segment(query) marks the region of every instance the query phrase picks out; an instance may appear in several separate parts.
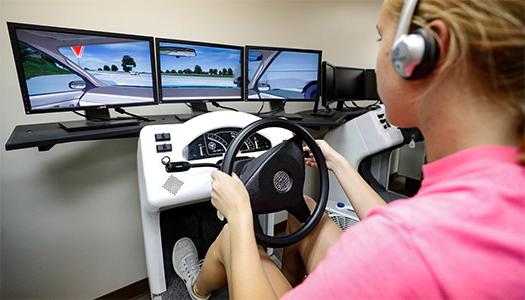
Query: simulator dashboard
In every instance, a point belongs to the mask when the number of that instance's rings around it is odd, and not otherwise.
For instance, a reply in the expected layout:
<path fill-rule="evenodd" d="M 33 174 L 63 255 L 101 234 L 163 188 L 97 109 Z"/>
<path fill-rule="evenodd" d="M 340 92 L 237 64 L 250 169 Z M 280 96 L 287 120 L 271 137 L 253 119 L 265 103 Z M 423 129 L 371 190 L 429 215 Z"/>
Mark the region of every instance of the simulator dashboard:
<path fill-rule="evenodd" d="M 207 132 L 195 139 L 183 150 L 183 156 L 188 160 L 195 160 L 220 156 L 225 153 L 226 150 L 231 142 L 238 134 L 241 128 L 227 127 L 229 128 L 221 128 Z M 270 141 L 266 138 L 259 134 L 255 134 L 245 141 L 240 151 L 242 153 L 256 152 L 258 151 L 269 150 L 272 146 Z"/>

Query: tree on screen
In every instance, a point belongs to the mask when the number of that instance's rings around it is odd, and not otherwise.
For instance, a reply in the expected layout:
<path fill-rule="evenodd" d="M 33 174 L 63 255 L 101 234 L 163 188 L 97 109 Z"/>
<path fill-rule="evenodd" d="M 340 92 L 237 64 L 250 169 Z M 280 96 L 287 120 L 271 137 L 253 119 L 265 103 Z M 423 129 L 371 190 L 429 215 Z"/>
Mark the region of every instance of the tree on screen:
<path fill-rule="evenodd" d="M 203 73 L 202 68 L 200 65 L 195 65 L 194 69 L 194 73 L 197 74 L 201 74 Z"/>
<path fill-rule="evenodd" d="M 108 65 L 104 65 L 103 68 L 104 71 L 110 71 L 110 67 Z"/>
<path fill-rule="evenodd" d="M 130 72 L 135 66 L 136 68 L 136 64 L 134 60 L 131 56 L 127 55 L 124 55 L 122 59 L 122 65 L 123 71 L 128 72 Z"/>
<path fill-rule="evenodd" d="M 115 72 L 118 71 L 118 67 L 116 65 L 112 64 L 111 67 L 111 71 Z"/>

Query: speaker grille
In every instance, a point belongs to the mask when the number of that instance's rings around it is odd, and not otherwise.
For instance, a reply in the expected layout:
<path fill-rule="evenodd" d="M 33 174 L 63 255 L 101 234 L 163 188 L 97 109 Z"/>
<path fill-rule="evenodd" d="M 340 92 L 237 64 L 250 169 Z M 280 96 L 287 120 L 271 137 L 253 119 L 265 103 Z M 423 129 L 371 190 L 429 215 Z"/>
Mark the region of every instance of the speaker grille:
<path fill-rule="evenodd" d="M 357 223 L 358 223 L 358 221 L 353 219 L 336 213 L 330 212 L 326 211 L 328 212 L 326 212 L 329 218 L 331 219 L 344 231 L 351 226 Z"/>
<path fill-rule="evenodd" d="M 170 175 L 166 181 L 163 186 L 163 188 L 175 196 L 181 188 L 183 186 L 184 182 L 172 175 Z"/>

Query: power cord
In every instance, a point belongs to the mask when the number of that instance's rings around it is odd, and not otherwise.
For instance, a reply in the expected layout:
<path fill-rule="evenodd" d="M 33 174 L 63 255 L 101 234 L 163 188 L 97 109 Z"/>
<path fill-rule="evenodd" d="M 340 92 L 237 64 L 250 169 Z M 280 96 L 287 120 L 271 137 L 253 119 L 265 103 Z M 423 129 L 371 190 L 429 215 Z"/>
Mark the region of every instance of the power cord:
<path fill-rule="evenodd" d="M 350 100 L 350 101 L 353 105 L 353 107 L 348 106 L 344 101 L 343 104 L 346 108 L 351 110 L 360 109 L 375 109 L 379 107 L 376 105 L 380 103 L 380 100 L 378 100 L 375 102 L 365 107 L 359 106 L 354 100 Z"/>
<path fill-rule="evenodd" d="M 257 114 L 260 115 L 265 115 L 269 114 L 273 115 L 278 112 L 282 110 L 284 107 L 286 103 L 286 100 L 283 100 L 280 106 L 277 108 L 273 110 L 266 112 Z"/>
<path fill-rule="evenodd" d="M 262 103 L 261 106 L 256 114 L 256 115 L 260 115 L 264 107 L 265 102 L 263 101 L 260 102 Z"/>
<path fill-rule="evenodd" d="M 140 116 L 130 113 L 119 107 L 114 108 L 114 110 L 121 114 L 128 115 L 139 120 L 145 121 L 148 122 L 152 122 L 153 120 Z"/>
<path fill-rule="evenodd" d="M 230 107 L 223 106 L 218 103 L 214 101 L 211 101 L 212 105 L 218 108 L 226 109 L 229 110 L 238 112 L 240 110 Z"/>

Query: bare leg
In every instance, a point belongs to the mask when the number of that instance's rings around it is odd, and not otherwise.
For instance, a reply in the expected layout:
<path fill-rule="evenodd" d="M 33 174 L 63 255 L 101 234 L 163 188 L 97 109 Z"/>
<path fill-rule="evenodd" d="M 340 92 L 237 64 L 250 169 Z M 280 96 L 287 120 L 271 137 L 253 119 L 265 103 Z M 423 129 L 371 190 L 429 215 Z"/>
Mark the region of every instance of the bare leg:
<path fill-rule="evenodd" d="M 284 249 L 283 256 L 283 267 L 282 271 L 290 283 L 295 286 L 303 281 L 305 275 L 311 273 L 325 257 L 328 249 L 340 238 L 342 231 L 335 223 L 326 216 L 323 216 L 318 224 L 313 231 L 309 233 L 306 237 L 296 244 L 290 247 Z M 289 214 L 286 231 L 288 233 L 294 232 L 303 225 L 294 217 Z M 312 210 L 315 205 L 314 200 L 308 196 L 305 196 L 306 203 Z"/>
<path fill-rule="evenodd" d="M 201 271 L 198 276 L 193 289 L 200 295 L 207 295 L 213 291 L 223 287 L 228 283 L 227 278 L 231 278 L 231 267 L 230 242 L 228 225 L 225 225 L 223 229 L 217 238 L 212 244 L 208 250 Z M 275 292 L 279 297 L 292 288 L 286 278 L 268 256 L 262 247 L 259 247 L 259 253 L 261 258 L 263 269 Z"/>
<path fill-rule="evenodd" d="M 227 277 L 226 270 L 222 261 L 221 248 L 224 228 L 219 235 L 209 248 L 207 252 L 200 272 L 194 285 L 194 291 L 198 294 L 202 296 L 208 295 L 213 291 L 217 290 L 225 286 L 227 282 Z"/>

